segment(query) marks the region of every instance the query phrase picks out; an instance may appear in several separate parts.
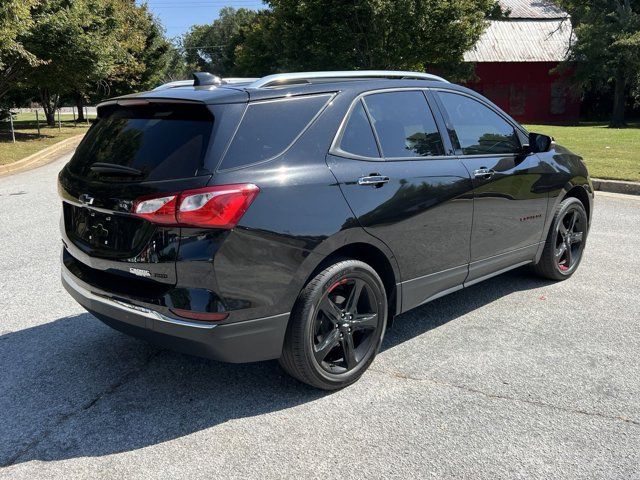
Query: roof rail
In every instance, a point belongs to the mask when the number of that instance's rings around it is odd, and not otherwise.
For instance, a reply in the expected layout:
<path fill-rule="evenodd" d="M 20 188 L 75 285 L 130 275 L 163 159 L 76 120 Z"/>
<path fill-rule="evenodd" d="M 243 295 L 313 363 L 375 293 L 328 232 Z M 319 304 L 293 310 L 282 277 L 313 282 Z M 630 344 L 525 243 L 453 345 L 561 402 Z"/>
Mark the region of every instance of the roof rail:
<path fill-rule="evenodd" d="M 185 86 L 193 86 L 194 82 L 194 80 L 177 80 L 179 81 L 174 81 L 166 83 L 165 83 L 154 88 L 153 91 L 163 90 L 173 88 Z"/>
<path fill-rule="evenodd" d="M 220 83 L 206 84 L 198 84 L 201 85 L 212 85 L 216 86 L 221 85 L 247 84 L 254 82 L 259 78 L 226 77 L 228 78 L 221 78 Z M 196 81 L 193 78 L 189 80 L 182 80 L 174 81 L 166 83 L 154 88 L 153 91 L 163 90 L 172 88 L 181 87 L 192 86 L 196 85 Z"/>
<path fill-rule="evenodd" d="M 293 83 L 309 83 L 310 80 L 319 79 L 367 78 L 387 78 L 410 79 L 416 79 L 434 81 L 449 82 L 445 79 L 435 75 L 421 72 L 382 70 L 357 70 L 355 71 L 334 71 L 304 72 L 284 73 L 265 76 L 250 84 L 249 88 L 261 88 L 288 84 Z"/>

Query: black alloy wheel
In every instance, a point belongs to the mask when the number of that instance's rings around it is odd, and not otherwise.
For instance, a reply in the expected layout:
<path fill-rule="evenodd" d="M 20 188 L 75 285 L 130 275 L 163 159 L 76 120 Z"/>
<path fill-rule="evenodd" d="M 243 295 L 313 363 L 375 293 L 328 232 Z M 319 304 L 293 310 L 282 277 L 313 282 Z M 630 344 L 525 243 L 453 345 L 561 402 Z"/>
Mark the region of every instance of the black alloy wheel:
<path fill-rule="evenodd" d="M 354 369 L 365 357 L 372 345 L 379 322 L 378 303 L 372 288 L 365 279 L 355 276 L 342 278 L 331 285 L 321 298 L 315 314 L 314 326 L 311 331 L 315 359 L 324 370 L 331 373 L 342 373 Z"/>
<path fill-rule="evenodd" d="M 583 248 L 583 242 L 586 229 L 585 218 L 579 214 L 578 209 L 570 209 L 557 224 L 556 233 L 556 240 L 555 257 L 558 267 L 561 272 L 566 272 L 571 270 L 579 263 Z"/>
<path fill-rule="evenodd" d="M 354 260 L 345 260 L 328 267 L 309 282 L 299 297 L 290 320 L 280 363 L 287 372 L 304 382 L 323 389 L 331 390 L 341 388 L 357 380 L 373 360 L 380 346 L 387 320 L 387 300 L 383 283 L 374 269 L 365 263 Z"/>
<path fill-rule="evenodd" d="M 572 197 L 566 199 L 559 204 L 541 257 L 538 263 L 533 266 L 534 271 L 543 277 L 555 280 L 563 280 L 570 277 L 576 270 L 581 261 L 586 242 L 588 231 L 588 218 L 584 206 L 578 199 Z"/>

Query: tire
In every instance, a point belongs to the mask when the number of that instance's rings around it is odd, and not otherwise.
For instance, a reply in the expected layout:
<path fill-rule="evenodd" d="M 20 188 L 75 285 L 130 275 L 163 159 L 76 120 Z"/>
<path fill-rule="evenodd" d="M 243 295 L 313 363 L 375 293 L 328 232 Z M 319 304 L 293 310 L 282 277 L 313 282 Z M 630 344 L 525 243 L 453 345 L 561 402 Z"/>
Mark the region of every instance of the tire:
<path fill-rule="evenodd" d="M 559 281 L 569 278 L 575 273 L 582 259 L 588 232 L 588 218 L 582 202 L 575 198 L 571 197 L 562 201 L 557 208 L 545 244 L 540 260 L 532 266 L 533 271 L 538 275 L 544 278 Z"/>
<path fill-rule="evenodd" d="M 341 260 L 320 272 L 300 292 L 288 324 L 280 364 L 285 371 L 295 378 L 316 388 L 327 390 L 336 390 L 356 382 L 373 361 L 380 347 L 387 322 L 388 308 L 384 284 L 374 269 L 366 263 L 355 260 Z"/>

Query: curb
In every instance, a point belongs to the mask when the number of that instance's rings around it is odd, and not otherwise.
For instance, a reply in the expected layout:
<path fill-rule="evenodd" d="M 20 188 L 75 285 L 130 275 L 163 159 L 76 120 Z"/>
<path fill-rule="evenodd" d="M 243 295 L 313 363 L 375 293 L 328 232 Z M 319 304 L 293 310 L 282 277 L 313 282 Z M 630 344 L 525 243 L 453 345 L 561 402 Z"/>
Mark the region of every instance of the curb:
<path fill-rule="evenodd" d="M 62 154 L 70 152 L 76 148 L 84 136 L 84 134 L 80 134 L 61 141 L 20 160 L 6 165 L 0 165 L 0 177 L 5 176 L 39 167 L 51 162 L 56 159 Z"/>
<path fill-rule="evenodd" d="M 640 195 L 640 182 L 634 182 L 614 180 L 594 179 L 592 181 L 594 190 L 598 191 L 634 195 Z"/>

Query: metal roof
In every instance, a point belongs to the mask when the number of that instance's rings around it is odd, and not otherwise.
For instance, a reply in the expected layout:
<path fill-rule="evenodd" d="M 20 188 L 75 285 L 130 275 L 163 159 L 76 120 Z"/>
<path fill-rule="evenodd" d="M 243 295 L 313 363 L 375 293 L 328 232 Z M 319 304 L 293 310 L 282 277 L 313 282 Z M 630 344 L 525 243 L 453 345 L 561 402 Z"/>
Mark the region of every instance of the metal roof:
<path fill-rule="evenodd" d="M 468 62 L 559 62 L 565 60 L 571 44 L 572 32 L 568 14 L 547 0 L 499 0 L 500 7 L 509 11 L 509 16 L 505 20 L 490 21 L 488 27 L 474 47 L 464 55 L 464 60 Z"/>
<path fill-rule="evenodd" d="M 516 19 L 558 19 L 567 17 L 568 14 L 548 0 L 499 0 L 499 3 L 503 10 L 509 10 L 509 18 Z"/>
<path fill-rule="evenodd" d="M 559 62 L 565 60 L 571 44 L 572 32 L 569 20 L 528 20 L 522 19 L 520 20 L 492 21 L 475 46 L 469 51 L 465 53 L 464 58 L 465 62 Z"/>

